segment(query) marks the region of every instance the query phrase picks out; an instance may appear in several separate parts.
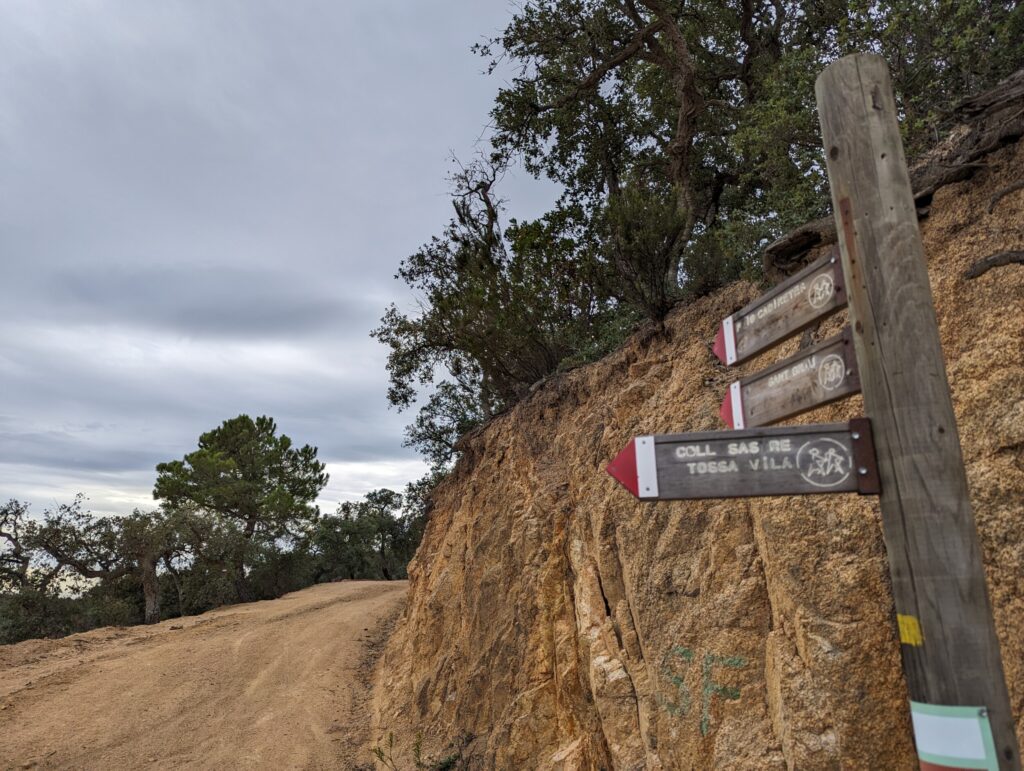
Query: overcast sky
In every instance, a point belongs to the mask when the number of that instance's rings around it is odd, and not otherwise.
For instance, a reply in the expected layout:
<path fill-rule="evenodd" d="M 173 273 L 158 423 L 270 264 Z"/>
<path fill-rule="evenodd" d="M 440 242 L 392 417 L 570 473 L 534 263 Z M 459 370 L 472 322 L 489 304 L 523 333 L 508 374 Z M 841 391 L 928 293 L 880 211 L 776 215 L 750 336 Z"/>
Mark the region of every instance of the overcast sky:
<path fill-rule="evenodd" d="M 411 298 L 392 277 L 401 259 L 442 228 L 450 213 L 445 180 L 452 154 L 471 157 L 501 77 L 487 77 L 469 46 L 503 27 L 511 11 L 502 0 L 377 0 L 365 4 L 336 0 L 0 0 L 0 497 L 30 501 L 36 512 L 84 492 L 93 511 L 122 513 L 152 505 L 154 465 L 194 450 L 199 434 L 240 413 L 271 415 L 295 442 L 317 445 L 332 477 L 320 503 L 326 510 L 379 486 L 402 487 L 426 468 L 402 443 L 402 428 L 412 417 L 387 409 L 385 350 L 367 336 L 390 300 L 410 308 Z M 504 192 L 517 216 L 534 216 L 548 206 L 554 192 L 521 174 L 505 180 Z"/>

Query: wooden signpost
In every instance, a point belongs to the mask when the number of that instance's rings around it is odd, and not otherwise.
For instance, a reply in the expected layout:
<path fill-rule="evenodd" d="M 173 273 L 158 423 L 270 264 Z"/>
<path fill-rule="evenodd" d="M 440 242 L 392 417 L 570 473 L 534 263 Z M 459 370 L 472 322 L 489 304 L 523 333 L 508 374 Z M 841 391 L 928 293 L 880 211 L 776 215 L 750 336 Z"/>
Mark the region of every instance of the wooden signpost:
<path fill-rule="evenodd" d="M 607 467 L 608 472 L 642 501 L 852 492 L 879 495 L 913 726 L 921 769 L 1020 769 L 1019 752 L 985 580 L 910 183 L 899 134 L 896 108 L 885 60 L 867 54 L 847 57 L 829 66 L 817 80 L 816 91 L 840 245 L 828 254 L 723 321 L 712 350 L 727 365 L 742 363 L 850 304 L 850 324 L 842 334 L 733 383 L 719 414 L 735 430 L 636 437 Z M 868 416 L 840 424 L 758 428 L 862 390 Z"/>
<path fill-rule="evenodd" d="M 827 68 L 817 79 L 816 94 L 865 406 L 874 428 L 882 490 L 880 505 L 916 741 L 922 768 L 1020 769 L 1019 751 L 989 600 L 912 191 L 901 142 L 895 102 L 886 62 L 878 56 L 864 54 L 846 57 Z"/>

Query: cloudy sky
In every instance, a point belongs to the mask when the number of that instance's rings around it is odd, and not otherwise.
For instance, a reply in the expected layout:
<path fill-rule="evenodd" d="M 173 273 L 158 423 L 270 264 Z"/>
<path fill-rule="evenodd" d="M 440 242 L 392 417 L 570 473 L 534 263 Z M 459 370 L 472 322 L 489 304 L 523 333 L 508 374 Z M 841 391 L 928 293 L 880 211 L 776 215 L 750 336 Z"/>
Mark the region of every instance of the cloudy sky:
<path fill-rule="evenodd" d="M 84 492 L 94 512 L 124 512 L 151 505 L 154 465 L 194 450 L 199 434 L 240 413 L 271 415 L 293 440 L 318 446 L 332 476 L 320 504 L 327 509 L 379 486 L 402 486 L 425 468 L 401 443 L 406 416 L 387 409 L 385 350 L 367 336 L 391 300 L 411 309 L 413 300 L 392 277 L 400 260 L 442 227 L 449 215 L 445 179 L 452 155 L 471 157 L 502 76 L 487 77 L 469 46 L 504 26 L 510 9 L 503 0 L 376 0 L 371 3 L 323 0 L 0 0 L 0 497 L 30 501 L 36 511 Z M 516 215 L 534 216 L 547 206 L 554 193 L 522 174 L 505 179 L 504 193 Z"/>

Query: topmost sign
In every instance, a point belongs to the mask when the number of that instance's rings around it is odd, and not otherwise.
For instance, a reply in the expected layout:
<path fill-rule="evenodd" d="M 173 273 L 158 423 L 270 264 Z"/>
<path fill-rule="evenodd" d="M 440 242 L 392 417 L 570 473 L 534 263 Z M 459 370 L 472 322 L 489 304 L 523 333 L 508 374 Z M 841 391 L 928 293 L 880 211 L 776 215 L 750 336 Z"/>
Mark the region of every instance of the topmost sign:
<path fill-rule="evenodd" d="M 828 254 L 774 288 L 722 322 L 712 351 L 727 365 L 737 364 L 756 355 L 845 306 L 846 302 L 842 271 L 837 248 L 833 248 Z"/>

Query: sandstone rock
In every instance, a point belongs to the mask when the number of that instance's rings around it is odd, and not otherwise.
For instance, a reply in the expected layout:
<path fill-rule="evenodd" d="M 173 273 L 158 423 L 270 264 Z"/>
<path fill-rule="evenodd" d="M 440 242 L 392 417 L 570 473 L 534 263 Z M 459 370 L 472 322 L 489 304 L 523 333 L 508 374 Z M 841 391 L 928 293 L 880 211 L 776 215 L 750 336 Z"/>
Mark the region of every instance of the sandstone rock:
<path fill-rule="evenodd" d="M 408 609 L 381 662 L 374 708 L 377 733 L 422 731 L 431 750 L 466 732 L 476 737 L 465 751 L 480 767 L 505 769 L 914 768 L 915 763 L 877 503 L 867 497 L 831 496 L 638 504 L 602 471 L 634 434 L 718 429 L 717 407 L 734 373 L 720 367 L 709 351 L 719 320 L 760 293 L 755 286 L 739 283 L 672 314 L 664 334 L 641 333 L 605 360 L 554 378 L 467 441 L 463 459 L 440 491 L 422 546 L 412 565 Z M 1012 699 L 1019 717 L 1024 714 L 1024 399 L 1024 266 L 1005 266 L 972 281 L 963 278 L 968 265 L 994 251 L 1024 248 L 1024 194 L 1008 195 L 990 215 L 986 207 L 994 192 L 1009 185 L 1024 165 L 1024 145 L 1011 145 L 987 157 L 988 167 L 970 180 L 937 190 L 923 233 L 986 568 Z M 859 398 L 809 414 L 801 422 L 839 421 L 862 412 Z M 796 347 L 795 341 L 738 369 L 749 374 Z M 836 332 L 845 320 L 837 316 L 816 330 L 819 339 Z"/>

